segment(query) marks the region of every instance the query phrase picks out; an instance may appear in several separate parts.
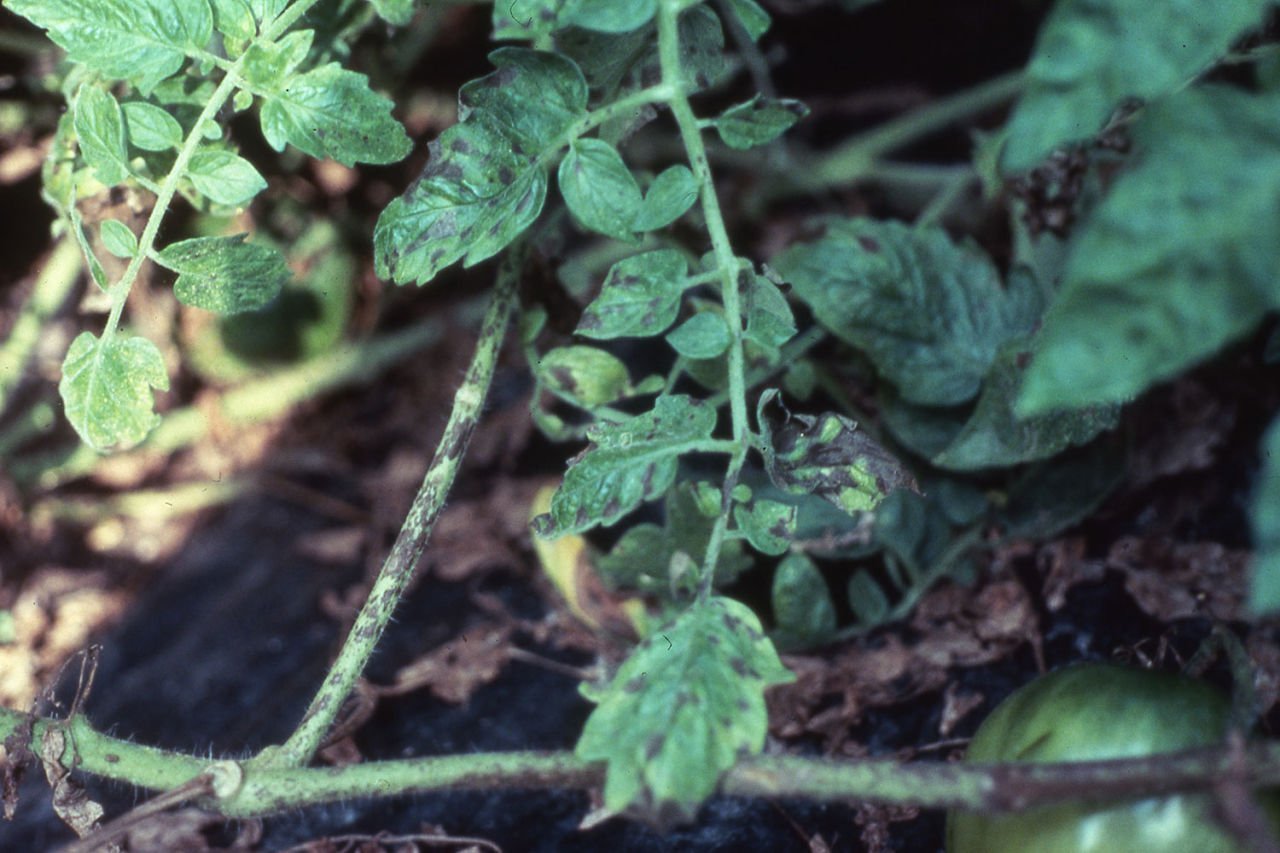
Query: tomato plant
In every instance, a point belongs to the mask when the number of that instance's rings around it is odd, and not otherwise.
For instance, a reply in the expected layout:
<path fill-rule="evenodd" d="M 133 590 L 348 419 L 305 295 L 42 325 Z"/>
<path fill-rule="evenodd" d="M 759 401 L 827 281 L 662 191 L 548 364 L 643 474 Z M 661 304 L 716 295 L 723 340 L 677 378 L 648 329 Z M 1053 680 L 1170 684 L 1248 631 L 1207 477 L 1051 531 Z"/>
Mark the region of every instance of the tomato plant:
<path fill-rule="evenodd" d="M 1145 756 L 1216 744 L 1227 735 L 1231 707 L 1227 698 L 1207 684 L 1177 675 L 1105 664 L 1088 663 L 1072 666 L 1039 678 L 1011 694 L 983 723 L 969 746 L 969 762 L 1062 762 Z M 1238 849 L 1234 839 L 1214 820 L 1212 796 L 1201 794 L 1145 799 L 1119 805 L 1072 801 L 1008 815 L 953 812 L 948 819 L 947 846 L 951 853 L 1034 850 L 1073 851 L 1232 851 Z M 1280 799 L 1268 794 L 1262 802 L 1273 826 L 1280 825 Z"/>

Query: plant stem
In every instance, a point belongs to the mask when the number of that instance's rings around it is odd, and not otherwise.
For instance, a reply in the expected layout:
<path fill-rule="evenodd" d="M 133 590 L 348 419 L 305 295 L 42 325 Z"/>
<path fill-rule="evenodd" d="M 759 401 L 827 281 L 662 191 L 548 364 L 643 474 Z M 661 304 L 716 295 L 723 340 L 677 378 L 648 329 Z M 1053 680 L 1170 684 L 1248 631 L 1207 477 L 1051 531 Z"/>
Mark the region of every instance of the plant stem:
<path fill-rule="evenodd" d="M 743 759 L 722 778 L 721 793 L 738 796 L 803 798 L 831 802 L 861 802 L 991 811 L 1012 811 L 1083 798 L 1117 801 L 1209 789 L 1227 782 L 1252 788 L 1280 784 L 1280 741 L 1258 741 L 1135 758 L 1047 764 L 1018 763 L 975 765 L 936 761 L 905 764 L 895 759 L 844 760 L 787 756 L 756 756 Z M 432 791 L 532 788 L 593 788 L 602 784 L 603 770 L 566 752 L 513 752 L 434 757 L 318 768 L 278 767 L 256 759 L 237 763 L 243 779 L 235 790 L 203 804 L 227 817 L 245 818 L 364 796 L 390 796 Z M 19 743 L 38 755 L 45 736 L 58 729 L 68 736 L 61 762 L 65 767 L 153 790 L 177 789 L 223 762 L 137 745 L 96 731 L 82 714 L 63 721 L 31 718 L 17 711 L 0 707 L 0 740 L 10 740 L 10 761 Z"/>
<path fill-rule="evenodd" d="M 704 557 L 699 594 L 708 595 L 727 527 L 732 492 L 748 451 L 744 344 L 739 287 L 740 268 L 729 240 L 697 118 L 688 100 L 680 60 L 678 17 L 681 10 L 689 5 L 685 0 L 662 0 L 657 11 L 660 66 L 663 80 L 672 90 L 666 102 L 675 119 L 694 175 L 700 187 L 700 201 L 707 231 L 711 241 L 719 276 L 724 317 L 729 329 L 731 341 L 727 353 L 727 369 L 732 441 L 737 447 L 730 456 L 722 488 L 722 511 L 713 527 Z"/>
<path fill-rule="evenodd" d="M 264 751 L 265 762 L 273 766 L 298 766 L 307 763 L 323 741 L 374 650 L 424 550 L 450 490 L 478 420 L 497 362 L 500 346 L 517 297 L 516 285 L 524 252 L 515 247 L 506 253 L 481 329 L 473 358 L 461 386 L 455 394 L 452 410 L 434 457 L 398 536 L 363 605 L 343 645 L 297 729 L 282 746 Z"/>

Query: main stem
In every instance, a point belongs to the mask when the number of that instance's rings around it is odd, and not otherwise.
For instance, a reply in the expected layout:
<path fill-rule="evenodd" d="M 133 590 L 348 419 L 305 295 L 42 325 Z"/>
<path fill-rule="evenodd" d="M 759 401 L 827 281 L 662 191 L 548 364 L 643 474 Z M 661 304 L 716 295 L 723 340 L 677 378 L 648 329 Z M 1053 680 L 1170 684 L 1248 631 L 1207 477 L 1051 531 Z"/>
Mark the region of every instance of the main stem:
<path fill-rule="evenodd" d="M 729 328 L 731 340 L 727 355 L 728 393 L 731 418 L 731 434 L 734 447 L 729 460 L 722 488 L 721 512 L 713 528 L 704 557 L 700 593 L 709 594 L 720 551 L 726 533 L 732 492 L 746 458 L 748 425 L 746 399 L 745 363 L 741 303 L 738 284 L 740 270 L 728 236 L 697 119 L 688 100 L 680 59 L 678 20 L 680 12 L 690 4 L 681 0 L 663 0 L 658 10 L 659 55 L 663 81 L 673 90 L 667 101 L 676 122 L 694 175 L 700 186 L 700 203 L 716 262 L 725 320 Z"/>
<path fill-rule="evenodd" d="M 322 743 L 373 652 L 420 559 L 454 481 L 466 448 L 478 423 L 480 412 L 494 373 L 501 343 L 515 302 L 517 281 L 523 253 L 515 248 L 507 253 L 482 324 L 476 350 L 463 383 L 455 394 L 453 408 L 435 454 L 399 534 L 366 599 L 338 655 L 295 732 L 280 746 L 267 749 L 260 760 L 270 766 L 298 766 L 307 763 Z"/>

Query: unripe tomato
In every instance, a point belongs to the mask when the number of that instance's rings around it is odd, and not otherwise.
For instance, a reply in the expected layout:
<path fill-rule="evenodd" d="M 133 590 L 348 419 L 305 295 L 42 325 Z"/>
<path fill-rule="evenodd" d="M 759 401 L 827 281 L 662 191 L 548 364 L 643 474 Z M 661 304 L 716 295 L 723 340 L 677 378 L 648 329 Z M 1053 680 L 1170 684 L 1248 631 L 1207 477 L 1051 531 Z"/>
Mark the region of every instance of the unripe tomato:
<path fill-rule="evenodd" d="M 1222 694 L 1205 683 L 1166 673 L 1093 663 L 1072 666 L 1043 676 L 1014 692 L 981 724 L 968 749 L 967 760 L 976 763 L 1013 762 L 1041 763 L 1113 759 L 1179 751 L 1222 742 L 1227 732 L 1230 704 Z M 1144 799 L 1113 806 L 1072 802 L 1011 814 L 986 815 L 953 811 L 947 818 L 948 853 L 1051 853 L 1145 853 L 1224 853 L 1241 849 L 1211 817 L 1213 802 L 1207 793 Z M 1280 808 L 1274 795 L 1260 797 L 1273 827 L 1280 826 Z"/>

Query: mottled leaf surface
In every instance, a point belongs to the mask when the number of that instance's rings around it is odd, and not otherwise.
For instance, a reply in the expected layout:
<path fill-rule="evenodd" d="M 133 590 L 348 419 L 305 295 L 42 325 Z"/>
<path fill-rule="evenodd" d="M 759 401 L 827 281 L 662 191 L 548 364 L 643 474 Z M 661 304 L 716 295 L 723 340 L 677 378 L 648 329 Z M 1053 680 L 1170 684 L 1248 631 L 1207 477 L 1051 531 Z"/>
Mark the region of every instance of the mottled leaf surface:
<path fill-rule="evenodd" d="M 1176 91 L 1223 55 L 1237 37 L 1260 22 L 1268 4 L 1259 0 L 1219 0 L 1208 7 L 1199 0 L 1066 0 L 1056 3 L 1042 27 L 1027 70 L 1026 90 L 1010 121 L 1001 167 L 1010 172 L 1034 167 L 1053 147 L 1096 134 L 1124 99 L 1131 97 L 1153 100 Z"/>
<path fill-rule="evenodd" d="M 716 418 L 714 407 L 683 395 L 658 397 L 654 410 L 617 424 L 597 423 L 587 433 L 593 445 L 572 462 L 552 501 L 551 511 L 535 520 L 535 531 L 546 537 L 583 531 L 600 524 L 610 525 L 643 502 L 664 493 L 675 480 L 678 457 L 698 441 L 710 437 Z"/>
<path fill-rule="evenodd" d="M 1059 296 L 1046 316 L 1022 390 L 1018 410 L 1029 413 L 1127 400 L 1157 381 L 1171 377 L 1254 328 L 1266 312 L 1280 303 L 1280 98 L 1258 96 L 1234 89 L 1206 85 L 1148 107 L 1134 130 L 1134 164 L 1120 177 L 1071 245 Z"/>
<path fill-rule="evenodd" d="M 761 425 L 766 469 L 773 484 L 785 491 L 801 494 L 817 494 L 850 514 L 873 509 L 889 494 L 900 489 L 916 489 L 916 484 L 909 471 L 884 448 L 864 433 L 859 431 L 855 422 L 837 413 L 826 413 L 818 416 L 792 415 L 780 426 L 773 427 L 764 408 L 778 393 L 771 390 L 762 395 L 758 408 L 758 419 Z"/>
<path fill-rule="evenodd" d="M 370 89 L 366 75 L 344 69 L 336 63 L 330 63 L 299 74 L 287 75 L 277 89 L 264 95 L 260 118 L 263 134 L 277 152 L 290 144 L 314 158 L 331 158 L 349 166 L 357 162 L 383 164 L 399 161 L 410 152 L 412 145 L 402 126 L 391 114 L 392 101 Z"/>
<path fill-rule="evenodd" d="M 400 283 L 429 281 L 443 268 L 461 259 L 468 266 L 494 255 L 529 226 L 542 209 L 547 185 L 546 158 L 565 141 L 566 131 L 585 114 L 588 87 L 577 66 L 561 55 L 519 48 L 501 48 L 489 57 L 498 70 L 463 87 L 459 99 L 459 121 L 431 144 L 431 158 L 421 177 L 404 194 L 390 203 L 379 218 L 375 232 L 375 254 L 378 274 Z"/>
<path fill-rule="evenodd" d="M 762 633 L 760 622 L 748 607 L 730 599 L 715 597 L 697 600 L 670 625 L 655 632 L 630 655 L 607 686 L 584 686 L 582 693 L 597 704 L 575 749 L 580 759 L 606 762 L 605 807 L 618 812 L 631 807 L 655 817 L 677 815 L 690 819 L 704 800 L 713 793 L 719 779 L 741 756 L 758 753 L 763 747 L 768 723 L 763 691 L 771 685 L 789 682 L 795 677 L 782 665 L 771 642 Z"/>
<path fill-rule="evenodd" d="M 608 273 L 598 296 L 587 306 L 576 330 L 578 334 L 599 339 L 653 336 L 669 328 L 677 316 L 688 270 L 687 263 L 682 254 L 674 250 L 666 249 L 632 256 L 615 263 Z"/>
<path fill-rule="evenodd" d="M 70 58 L 110 77 L 135 82 L 144 95 L 181 68 L 188 54 L 200 51 L 207 47 L 213 32 L 213 16 L 207 0 L 5 0 L 9 9 L 47 30 L 51 39 L 65 50 Z"/>
<path fill-rule="evenodd" d="M 630 376 L 625 364 L 614 355 L 591 346 L 573 345 L 550 350 L 541 357 L 537 370 L 548 390 L 571 403 L 586 408 L 609 404 L 632 393 Z"/>
<path fill-rule="evenodd" d="M 167 390 L 169 383 L 162 355 L 151 341 L 118 332 L 105 343 L 86 330 L 74 340 L 64 360 L 59 390 L 68 420 L 85 443 L 101 452 L 132 447 L 142 441 L 160 419 L 155 413 L 152 389 Z"/>
<path fill-rule="evenodd" d="M 1019 295 L 1002 287 L 998 272 L 988 257 L 975 247 L 955 244 L 940 227 L 917 229 L 895 222 L 854 219 L 830 221 L 821 239 L 792 246 L 776 258 L 773 266 L 794 286 L 795 294 L 811 306 L 818 323 L 842 340 L 866 352 L 882 375 L 894 383 L 904 400 L 925 405 L 952 405 L 974 397 L 1000 346 L 1013 337 L 1028 330 L 1033 321 Z"/>
<path fill-rule="evenodd" d="M 166 247 L 156 255 L 157 262 L 180 275 L 174 285 L 175 295 L 184 304 L 222 314 L 231 314 L 254 310 L 265 305 L 275 298 L 290 277 L 284 258 L 277 250 L 268 247 L 244 242 L 245 234 L 228 237 L 200 237 L 177 242 Z"/>

